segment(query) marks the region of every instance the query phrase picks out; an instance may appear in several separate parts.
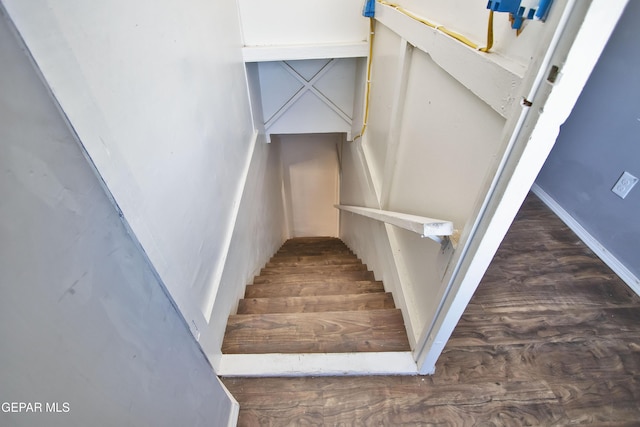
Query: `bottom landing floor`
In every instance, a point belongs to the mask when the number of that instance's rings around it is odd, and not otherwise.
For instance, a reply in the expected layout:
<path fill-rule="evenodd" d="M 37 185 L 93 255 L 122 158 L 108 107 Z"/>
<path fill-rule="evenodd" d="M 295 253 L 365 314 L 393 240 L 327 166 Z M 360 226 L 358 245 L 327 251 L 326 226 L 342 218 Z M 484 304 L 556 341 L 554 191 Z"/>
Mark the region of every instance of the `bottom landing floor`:
<path fill-rule="evenodd" d="M 565 425 L 573 423 L 599 425 L 637 425 L 640 413 L 640 299 L 603 263 L 535 196 L 530 193 L 436 366 L 436 373 L 432 376 L 321 377 L 287 378 L 224 378 L 224 383 L 240 403 L 239 426 L 270 425 L 423 425 Z"/>

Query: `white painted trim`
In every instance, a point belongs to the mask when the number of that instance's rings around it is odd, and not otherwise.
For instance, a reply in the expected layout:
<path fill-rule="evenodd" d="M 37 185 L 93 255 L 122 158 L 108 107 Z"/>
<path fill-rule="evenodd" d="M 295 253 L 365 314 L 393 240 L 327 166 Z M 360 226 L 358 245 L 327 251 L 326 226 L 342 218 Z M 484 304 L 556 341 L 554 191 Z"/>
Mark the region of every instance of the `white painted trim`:
<path fill-rule="evenodd" d="M 242 49 L 244 62 L 261 62 L 268 61 L 299 60 L 333 58 L 341 58 L 364 57 L 368 56 L 368 43 L 365 41 L 352 43 L 338 43 L 311 45 L 282 45 L 260 46 L 246 46 Z"/>
<path fill-rule="evenodd" d="M 230 405 L 230 410 L 227 425 L 229 427 L 236 427 L 238 422 L 240 405 L 239 403 L 219 378 L 217 380 L 219 385 L 225 393 L 229 401 Z"/>
<path fill-rule="evenodd" d="M 234 402 L 232 402 L 231 410 L 230 411 L 228 423 L 228 427 L 236 427 L 238 422 L 240 406 L 238 402 L 234 398 Z"/>
<path fill-rule="evenodd" d="M 494 53 L 488 54 L 480 52 L 465 45 L 443 33 L 412 18 L 392 7 L 378 3 L 376 11 L 376 20 L 420 50 L 429 54 L 433 61 L 502 116 L 506 118 L 519 104 L 518 91 L 527 67 Z"/>
<path fill-rule="evenodd" d="M 336 208 L 390 224 L 419 234 L 424 237 L 431 236 L 450 236 L 454 233 L 453 223 L 449 221 L 408 214 L 357 206 L 341 205 L 335 205 Z"/>
<path fill-rule="evenodd" d="M 224 239 L 221 243 L 224 251 L 218 261 L 206 296 L 202 302 L 201 309 L 208 325 L 211 318 L 213 308 L 224 270 L 231 245 L 232 236 L 236 225 L 242 198 L 246 185 L 259 133 L 254 130 L 243 169 L 240 181 L 237 187 L 233 202 L 231 218 L 226 228 Z"/>
<path fill-rule="evenodd" d="M 379 208 L 382 208 L 381 203 L 381 188 L 380 171 L 377 170 L 375 166 L 370 160 L 372 158 L 370 145 L 368 143 L 368 138 L 366 132 L 361 140 L 361 141 L 356 142 L 356 148 L 359 160 L 365 173 L 367 184 L 374 197 Z"/>
<path fill-rule="evenodd" d="M 534 184 L 531 189 L 533 193 L 537 195 L 582 241 L 633 290 L 636 294 L 640 296 L 640 279 L 634 274 L 619 260 L 610 252 L 572 216 L 552 197 L 543 189 L 539 185 Z"/>
<path fill-rule="evenodd" d="M 412 349 L 418 348 L 418 341 L 420 337 L 418 334 L 422 325 L 415 320 L 416 316 L 411 316 L 410 302 L 407 296 L 409 293 L 407 289 L 411 283 L 405 260 L 404 252 L 400 250 L 400 246 L 397 235 L 399 230 L 388 224 L 384 224 L 387 239 L 389 243 L 390 252 L 393 262 L 395 276 L 397 277 L 396 284 L 392 290 L 393 295 L 396 307 L 400 308 L 402 314 L 410 345 Z M 385 280 L 385 291 L 387 286 Z"/>
<path fill-rule="evenodd" d="M 221 376 L 262 377 L 275 376 L 309 376 L 382 375 L 417 375 L 417 367 L 411 352 L 361 352 L 359 353 L 315 353 L 293 354 L 272 353 L 268 354 L 223 354 L 216 373 Z"/>
<path fill-rule="evenodd" d="M 411 67 L 414 47 L 405 40 L 401 39 L 398 58 L 398 70 L 394 84 L 394 89 L 390 116 L 389 129 L 386 138 L 386 144 L 387 148 L 384 167 L 381 184 L 381 192 L 379 202 L 381 208 L 388 208 L 395 171 L 397 167 L 397 160 L 401 136 L 402 122 L 409 78 L 409 74 Z"/>

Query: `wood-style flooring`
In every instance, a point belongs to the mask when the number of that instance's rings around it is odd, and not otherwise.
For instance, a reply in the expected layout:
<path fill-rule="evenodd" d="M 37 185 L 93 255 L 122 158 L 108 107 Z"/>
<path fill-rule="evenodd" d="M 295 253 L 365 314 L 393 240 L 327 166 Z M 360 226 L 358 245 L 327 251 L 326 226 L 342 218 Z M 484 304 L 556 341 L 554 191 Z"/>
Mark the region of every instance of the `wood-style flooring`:
<path fill-rule="evenodd" d="M 286 378 L 224 378 L 224 383 L 240 403 L 239 426 L 326 425 L 382 425 L 386 426 L 413 425 L 460 426 L 475 425 L 563 425 L 640 426 L 640 299 L 616 276 L 556 217 L 534 195 L 529 195 L 437 364 L 434 376 Z"/>

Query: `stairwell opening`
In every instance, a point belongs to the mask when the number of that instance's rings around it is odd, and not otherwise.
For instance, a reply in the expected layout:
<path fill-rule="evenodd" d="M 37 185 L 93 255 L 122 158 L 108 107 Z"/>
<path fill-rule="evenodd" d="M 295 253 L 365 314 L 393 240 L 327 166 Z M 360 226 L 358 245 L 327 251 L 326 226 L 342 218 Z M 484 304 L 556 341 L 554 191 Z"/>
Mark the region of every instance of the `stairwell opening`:
<path fill-rule="evenodd" d="M 216 372 L 223 376 L 324 375 L 415 374 L 417 370 L 412 356 L 401 310 L 396 307 L 392 294 L 386 291 L 383 282 L 375 278 L 373 271 L 340 240 L 340 211 L 334 206 L 340 203 L 341 149 L 346 138 L 344 133 L 309 133 L 305 134 L 276 134 L 271 136 L 271 142 L 280 154 L 282 203 L 286 228 L 286 242 L 248 283 L 235 311 L 229 317 L 221 349 L 222 355 Z"/>

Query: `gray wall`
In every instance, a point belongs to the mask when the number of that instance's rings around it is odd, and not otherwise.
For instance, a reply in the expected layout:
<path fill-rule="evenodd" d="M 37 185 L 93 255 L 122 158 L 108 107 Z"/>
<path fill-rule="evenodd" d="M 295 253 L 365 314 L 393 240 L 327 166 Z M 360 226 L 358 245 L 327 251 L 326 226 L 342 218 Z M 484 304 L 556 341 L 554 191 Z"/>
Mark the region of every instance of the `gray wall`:
<path fill-rule="evenodd" d="M 90 1 L 81 0 L 0 0 L 24 41 L 57 100 L 149 258 L 195 335 L 224 330 L 225 324 L 209 323 L 225 267 L 241 271 L 231 275 L 248 276 L 258 264 L 229 265 L 225 263 L 255 140 L 242 52 L 242 37 L 236 1 L 180 0 L 131 1 L 127 0 Z M 249 246 L 246 251 L 257 249 L 258 255 L 272 255 L 272 246 Z"/>
<path fill-rule="evenodd" d="M 637 28 L 640 15 L 640 2 L 631 0 L 591 76 L 568 121 L 563 125 L 555 146 L 537 179 L 537 184 L 554 199 L 594 237 L 636 276 L 640 278 L 640 186 L 636 186 L 623 201 L 610 190 L 624 170 L 640 178 L 640 33 Z"/>
<path fill-rule="evenodd" d="M 0 10 L 0 402 L 60 403 L 68 402 L 68 413 L 0 413 L 0 426 L 116 426 L 173 426 L 226 425 L 229 408 L 224 404 L 225 393 L 193 339 L 142 256 L 126 232 L 115 210 L 13 34 Z"/>

